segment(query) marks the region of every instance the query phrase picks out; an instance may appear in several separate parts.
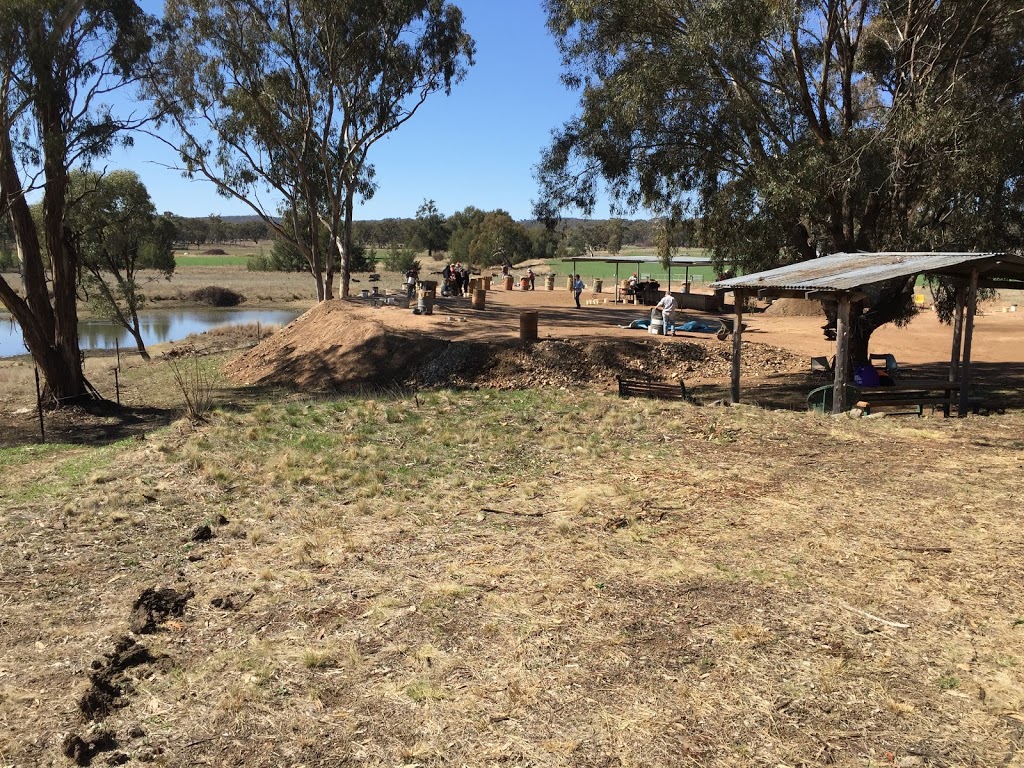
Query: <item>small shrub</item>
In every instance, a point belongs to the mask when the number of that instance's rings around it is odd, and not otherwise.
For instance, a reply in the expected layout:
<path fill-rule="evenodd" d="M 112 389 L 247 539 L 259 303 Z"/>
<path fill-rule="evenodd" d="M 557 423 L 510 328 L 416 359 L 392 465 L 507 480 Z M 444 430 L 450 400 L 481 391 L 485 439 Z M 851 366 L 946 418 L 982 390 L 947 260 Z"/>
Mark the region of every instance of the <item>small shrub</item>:
<path fill-rule="evenodd" d="M 246 300 L 244 295 L 227 288 L 212 286 L 208 286 L 191 292 L 186 294 L 185 298 L 190 301 L 216 307 L 232 307 L 237 306 Z"/>
<path fill-rule="evenodd" d="M 247 271 L 264 272 L 276 271 L 276 265 L 272 258 L 265 254 L 261 248 L 258 253 L 254 255 L 248 260 L 246 265 Z"/>
<path fill-rule="evenodd" d="M 218 248 L 205 249 L 207 250 L 202 251 L 202 255 L 219 256 L 223 255 L 227 256 L 227 252 L 222 249 Z"/>
<path fill-rule="evenodd" d="M 404 273 L 410 269 L 421 270 L 420 262 L 416 258 L 416 251 L 393 244 L 383 258 L 383 262 L 388 270 L 396 272 Z"/>
<path fill-rule="evenodd" d="M 177 387 L 183 398 L 187 417 L 194 423 L 203 422 L 212 408 L 213 400 L 213 384 L 209 375 L 201 365 L 198 356 L 192 355 L 182 360 L 172 359 L 168 360 Z"/>

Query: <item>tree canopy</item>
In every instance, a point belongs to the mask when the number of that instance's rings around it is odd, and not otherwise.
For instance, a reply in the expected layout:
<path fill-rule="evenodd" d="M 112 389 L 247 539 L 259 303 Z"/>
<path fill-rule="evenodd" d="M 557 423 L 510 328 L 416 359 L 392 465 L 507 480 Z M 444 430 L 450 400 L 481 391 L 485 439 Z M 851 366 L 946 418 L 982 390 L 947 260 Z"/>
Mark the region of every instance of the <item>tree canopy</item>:
<path fill-rule="evenodd" d="M 566 83 L 582 90 L 580 115 L 558 130 L 537 171 L 547 199 L 592 209 L 603 183 L 622 207 L 647 206 L 669 215 L 692 209 L 701 219 L 701 238 L 720 261 L 754 271 L 829 252 L 856 250 L 1014 248 L 1021 244 L 1024 203 L 1024 12 L 1016 0 L 942 0 L 922 3 L 881 0 L 715 0 L 547 0 L 548 21 L 563 53 Z"/>
<path fill-rule="evenodd" d="M 417 210 L 413 234 L 413 244 L 418 248 L 428 250 L 428 257 L 433 257 L 434 251 L 447 251 L 449 238 L 451 233 L 448 227 L 446 218 L 438 209 L 434 200 L 425 200 Z"/>
<path fill-rule="evenodd" d="M 246 202 L 281 237 L 287 239 L 307 257 L 321 299 L 332 297 L 334 273 L 340 268 L 343 295 L 347 295 L 352 245 L 352 215 L 355 196 L 370 197 L 374 192 L 373 169 L 367 158 L 374 144 L 406 123 L 433 93 L 447 92 L 462 79 L 473 60 L 474 44 L 463 28 L 462 10 L 446 0 L 167 0 L 164 41 L 149 80 L 152 94 L 182 138 L 176 142 L 188 172 L 210 178 L 223 194 Z M 329 230 L 332 247 L 323 253 L 316 237 L 303 237 L 302 211 L 312 212 Z M 268 209 L 261 196 L 267 189 L 283 200 L 289 215 L 277 218 L 277 201 Z"/>
<path fill-rule="evenodd" d="M 89 397 L 90 390 L 82 369 L 78 337 L 77 292 L 80 260 L 65 226 L 70 168 L 85 166 L 125 137 L 123 131 L 139 124 L 144 117 L 117 114 L 109 101 L 109 93 L 132 82 L 139 62 L 149 50 L 151 21 L 132 0 L 22 0 L 0 4 L 0 214 L 8 220 L 21 267 L 22 293 L 0 276 L 0 300 L 21 326 L 27 346 L 43 374 L 52 401 L 69 402 Z M 42 189 L 41 215 L 37 223 L 30 211 L 29 196 Z"/>
<path fill-rule="evenodd" d="M 867 250 L 1007 250 L 1019 248 L 1024 234 L 1024 11 L 1017 0 L 817 0 L 547 0 L 548 23 L 561 48 L 567 85 L 581 89 L 581 113 L 557 131 L 537 170 L 543 197 L 555 206 L 576 205 L 591 211 L 603 184 L 621 207 L 647 206 L 673 220 L 691 212 L 700 220 L 699 239 L 711 249 L 720 269 L 761 270 L 833 252 Z M 875 327 L 912 317 L 912 279 L 878 285 L 853 310 L 851 356 L 866 359 L 868 338 Z"/>
<path fill-rule="evenodd" d="M 142 357 L 149 359 L 141 334 L 138 312 L 144 306 L 145 296 L 140 283 L 139 270 L 148 269 L 168 278 L 173 274 L 175 263 L 173 252 L 175 226 L 168 218 L 158 216 L 145 185 L 133 171 L 117 170 L 106 175 L 77 169 L 70 176 L 67 222 L 68 236 L 79 256 L 81 271 L 80 286 L 93 308 L 130 332 Z"/>

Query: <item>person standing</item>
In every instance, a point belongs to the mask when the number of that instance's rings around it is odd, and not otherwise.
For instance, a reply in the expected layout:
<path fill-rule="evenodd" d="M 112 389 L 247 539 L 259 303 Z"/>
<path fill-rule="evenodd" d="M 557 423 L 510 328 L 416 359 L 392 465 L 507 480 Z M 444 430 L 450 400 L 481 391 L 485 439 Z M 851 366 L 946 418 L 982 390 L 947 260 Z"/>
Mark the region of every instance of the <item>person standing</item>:
<path fill-rule="evenodd" d="M 451 295 L 452 269 L 454 265 L 450 264 L 445 264 L 441 274 L 443 279 L 442 288 L 442 295 L 447 296 Z"/>
<path fill-rule="evenodd" d="M 407 297 L 410 301 L 414 297 L 417 280 L 417 273 L 415 269 L 411 267 L 406 274 Z"/>
<path fill-rule="evenodd" d="M 660 310 L 662 315 L 664 332 L 667 336 L 669 326 L 672 326 L 672 335 L 675 336 L 674 319 L 674 313 L 678 305 L 677 301 L 671 292 L 666 291 L 664 296 L 655 307 L 655 310 Z"/>
<path fill-rule="evenodd" d="M 580 297 L 585 288 L 585 285 L 579 274 L 576 274 L 572 288 L 574 295 L 575 303 L 577 308 L 581 308 Z"/>
<path fill-rule="evenodd" d="M 531 291 L 535 290 L 535 275 L 532 269 L 533 268 L 528 268 L 527 275 L 529 282 L 530 289 Z"/>

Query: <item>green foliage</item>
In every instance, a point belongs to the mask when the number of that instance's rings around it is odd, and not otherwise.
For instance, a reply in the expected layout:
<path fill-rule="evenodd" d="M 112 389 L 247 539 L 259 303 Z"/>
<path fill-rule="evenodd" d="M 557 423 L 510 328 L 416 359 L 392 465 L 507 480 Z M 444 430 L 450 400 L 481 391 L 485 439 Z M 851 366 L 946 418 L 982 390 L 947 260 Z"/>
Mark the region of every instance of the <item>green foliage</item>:
<path fill-rule="evenodd" d="M 502 257 L 514 262 L 529 258 L 532 254 L 532 244 L 523 226 L 514 221 L 506 211 L 497 210 L 486 215 L 477 229 L 469 250 L 471 262 L 486 266 L 502 263 Z"/>
<path fill-rule="evenodd" d="M 826 0 L 816 5 L 734 1 L 657 4 L 656 12 L 646 0 L 547 0 L 548 23 L 561 48 L 567 85 L 584 88 L 580 114 L 558 130 L 537 171 L 545 207 L 556 210 L 572 204 L 590 212 L 602 187 L 625 209 L 643 205 L 678 221 L 691 206 L 700 220 L 696 235 L 711 250 L 719 268 L 750 272 L 771 268 L 833 252 L 883 250 L 1014 250 L 1024 245 L 1024 120 L 1024 19 L 1017 0 L 967 0 L 963 2 L 897 3 L 890 0 Z M 887 322 L 902 322 L 914 312 L 904 280 L 876 288 L 873 302 L 857 303 L 852 320 L 855 343 L 863 352 L 872 330 Z"/>
<path fill-rule="evenodd" d="M 622 249 L 624 232 L 625 227 L 624 223 L 621 219 L 613 219 L 608 222 L 606 231 L 607 237 L 605 244 L 606 250 L 613 256 L 617 255 Z"/>
<path fill-rule="evenodd" d="M 909 4 L 829 0 L 794 15 L 791 6 L 730 0 L 715 4 L 699 2 L 653 14 L 642 0 L 548 0 L 549 25 L 559 41 L 570 85 L 588 84 L 580 115 L 559 130 L 538 171 L 547 199 L 591 209 L 602 181 L 625 206 L 643 204 L 675 215 L 691 200 L 701 213 L 701 237 L 721 261 L 746 270 L 766 268 L 826 252 L 875 249 L 1008 248 L 1022 244 L 1024 157 L 1012 148 L 1024 142 L 1024 122 L 1018 109 L 1024 94 L 1024 22 L 1015 1 Z M 942 66 L 920 67 L 923 61 L 942 61 Z"/>
<path fill-rule="evenodd" d="M 435 251 L 443 251 L 447 249 L 450 232 L 444 215 L 439 212 L 434 200 L 425 200 L 417 211 L 415 227 L 413 231 L 413 243 L 417 248 L 428 251 L 428 256 L 432 257 Z"/>
<path fill-rule="evenodd" d="M 175 268 L 173 249 L 176 231 L 173 222 L 166 217 L 158 217 L 145 186 L 134 172 L 120 170 L 104 175 L 89 171 L 76 170 L 70 175 L 69 196 L 71 202 L 66 213 L 66 236 L 73 245 L 80 262 L 80 284 L 93 310 L 125 328 L 133 334 L 140 352 L 145 353 L 139 329 L 138 313 L 146 302 L 137 274 L 140 269 L 154 270 L 169 279 Z"/>
<path fill-rule="evenodd" d="M 395 244 L 389 248 L 382 261 L 388 270 L 396 272 L 405 273 L 410 269 L 421 270 L 421 263 L 416 259 L 416 253 L 414 250 Z"/>
<path fill-rule="evenodd" d="M 78 334 L 67 330 L 77 327 L 77 293 L 80 275 L 78 256 L 65 232 L 70 167 L 86 165 L 126 140 L 124 131 L 138 125 L 138 117 L 123 116 L 115 105 L 129 100 L 115 98 L 117 90 L 138 77 L 139 63 L 149 52 L 153 21 L 134 0 L 91 0 L 87 2 L 22 1 L 0 3 L 0 82 L 4 83 L 0 103 L 0 197 L 3 201 L 3 212 L 22 259 L 20 294 L 0 276 L 0 296 L 5 307 L 19 320 L 27 346 L 46 379 L 47 394 L 56 402 L 67 403 L 91 397 L 82 368 Z M 44 189 L 40 226 L 32 216 L 27 196 Z"/>
<path fill-rule="evenodd" d="M 463 78 L 474 58 L 474 42 L 464 30 L 462 10 L 445 0 L 404 0 L 400 2 L 277 0 L 246 4 L 242 14 L 236 0 L 166 0 L 164 33 L 153 76 L 148 79 L 149 93 L 184 138 L 179 149 L 188 171 L 214 180 L 222 194 L 246 201 L 282 237 L 303 253 L 322 299 L 337 269 L 342 273 L 342 292 L 346 292 L 353 261 L 339 258 L 354 241 L 352 214 L 356 197 L 370 198 L 376 188 L 367 155 L 376 143 L 405 124 L 432 94 L 446 92 Z M 295 213 L 302 210 L 326 225 L 335 248 L 321 249 L 318 239 L 305 239 Z M 291 214 L 279 218 L 260 206 L 260 195 L 268 187 Z"/>

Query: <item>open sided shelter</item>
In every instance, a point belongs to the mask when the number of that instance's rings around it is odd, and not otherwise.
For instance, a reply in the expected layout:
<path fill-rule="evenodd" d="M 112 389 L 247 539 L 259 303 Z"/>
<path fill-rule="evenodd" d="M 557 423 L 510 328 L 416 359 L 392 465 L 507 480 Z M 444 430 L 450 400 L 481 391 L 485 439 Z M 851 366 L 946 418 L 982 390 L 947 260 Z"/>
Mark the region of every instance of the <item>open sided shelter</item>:
<path fill-rule="evenodd" d="M 838 308 L 833 400 L 833 414 L 847 409 L 846 383 L 851 378 L 848 364 L 851 304 L 864 298 L 865 288 L 882 282 L 924 274 L 942 276 L 952 279 L 957 287 L 949 381 L 960 383 L 959 415 L 966 414 L 969 387 L 971 348 L 979 287 L 1024 290 L 1024 258 L 1015 254 L 992 253 L 883 252 L 879 253 L 839 253 L 766 271 L 715 282 L 711 288 L 733 292 L 735 313 L 732 362 L 731 401 L 739 403 L 743 304 L 747 296 L 762 298 L 798 298 L 836 301 Z"/>

